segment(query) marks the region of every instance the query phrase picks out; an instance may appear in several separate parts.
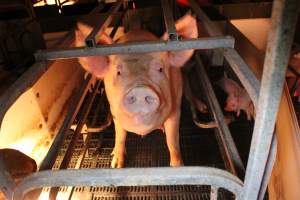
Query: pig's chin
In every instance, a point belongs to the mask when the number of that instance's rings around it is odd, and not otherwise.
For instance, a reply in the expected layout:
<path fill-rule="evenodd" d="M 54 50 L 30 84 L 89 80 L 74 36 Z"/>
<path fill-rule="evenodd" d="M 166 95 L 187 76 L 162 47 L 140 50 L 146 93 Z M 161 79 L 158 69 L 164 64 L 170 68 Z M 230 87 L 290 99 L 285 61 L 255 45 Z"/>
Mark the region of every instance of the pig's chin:
<path fill-rule="evenodd" d="M 141 135 L 144 135 L 148 133 L 157 128 L 163 123 L 158 121 L 160 120 L 156 120 L 159 118 L 158 113 L 152 113 L 150 114 L 137 114 L 130 116 L 128 116 L 124 115 L 120 116 L 120 122 L 123 128 L 128 131 Z"/>

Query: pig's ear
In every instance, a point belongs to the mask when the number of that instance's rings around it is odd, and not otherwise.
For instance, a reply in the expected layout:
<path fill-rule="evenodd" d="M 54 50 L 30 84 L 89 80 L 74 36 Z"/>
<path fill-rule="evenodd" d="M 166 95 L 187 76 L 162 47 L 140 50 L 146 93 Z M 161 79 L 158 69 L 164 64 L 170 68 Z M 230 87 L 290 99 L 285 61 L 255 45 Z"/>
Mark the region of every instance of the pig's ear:
<path fill-rule="evenodd" d="M 181 36 L 186 39 L 197 38 L 198 36 L 198 32 L 196 19 L 189 13 L 182 17 L 178 20 L 177 20 L 175 24 L 177 33 Z M 192 56 L 194 51 L 195 50 L 191 49 L 190 50 L 178 51 L 169 52 L 169 62 L 171 66 L 178 67 L 182 67 Z M 165 33 L 162 37 L 162 39 L 168 39 L 168 34 Z"/>
<path fill-rule="evenodd" d="M 85 70 L 91 73 L 97 77 L 98 78 L 103 78 L 105 74 L 108 70 L 109 62 L 109 58 L 106 56 L 93 56 L 91 57 L 82 57 L 78 58 L 79 63 L 80 63 Z M 79 22 L 77 25 L 77 29 L 75 33 L 75 38 L 76 36 L 75 42 L 75 46 L 80 47 L 85 46 L 85 40 L 86 38 L 92 30 L 92 27 L 89 26 L 85 24 Z M 107 34 L 103 33 L 102 33 L 96 40 L 98 44 L 111 44 L 112 40 Z"/>

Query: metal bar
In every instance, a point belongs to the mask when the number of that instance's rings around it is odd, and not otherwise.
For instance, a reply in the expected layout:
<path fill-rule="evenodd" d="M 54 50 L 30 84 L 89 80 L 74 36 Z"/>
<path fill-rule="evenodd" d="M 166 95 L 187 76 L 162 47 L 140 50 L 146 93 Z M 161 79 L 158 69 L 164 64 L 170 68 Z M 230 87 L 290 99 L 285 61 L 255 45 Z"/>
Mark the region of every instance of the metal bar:
<path fill-rule="evenodd" d="M 210 82 L 208 77 L 201 60 L 198 54 L 196 54 L 196 60 L 198 65 L 196 68 L 197 74 L 202 84 L 204 90 L 207 95 L 208 101 L 210 107 L 215 120 L 218 126 L 218 136 L 221 140 L 224 150 L 226 158 L 226 162 L 229 166 L 230 167 L 230 171 L 234 174 L 240 174 L 240 173 L 244 174 L 245 170 L 245 168 L 238 152 L 236 146 L 232 137 L 229 129 L 225 121 L 224 116 L 221 109 L 216 96 L 213 90 L 213 88 Z"/>
<path fill-rule="evenodd" d="M 183 69 L 183 92 L 185 97 L 189 103 L 190 104 L 190 108 L 192 115 L 192 119 L 195 125 L 199 127 L 200 128 L 215 128 L 218 126 L 216 122 L 214 121 L 206 122 L 199 120 L 199 119 L 197 115 L 197 110 L 195 105 L 195 101 L 197 101 L 196 97 L 193 95 L 191 89 L 189 81 L 187 76 L 188 72 Z M 225 119 L 225 123 L 228 124 L 232 122 L 234 120 L 233 117 L 226 116 Z M 187 68 L 187 66 L 184 67 Z"/>
<path fill-rule="evenodd" d="M 112 6 L 108 13 L 109 13 L 103 23 L 98 23 L 96 27 L 94 27 L 90 34 L 87 36 L 86 41 L 86 45 L 89 47 L 95 47 L 97 44 L 96 38 L 99 34 L 100 36 L 110 24 L 112 22 L 113 16 L 119 9 L 122 4 L 123 4 L 123 0 L 120 0 Z"/>
<path fill-rule="evenodd" d="M 76 143 L 79 138 L 81 134 L 81 131 L 86 120 L 95 98 L 99 87 L 101 83 L 101 81 L 97 81 L 96 85 L 92 93 L 88 97 L 87 101 L 82 109 L 82 116 L 79 117 L 79 121 L 77 126 L 73 134 L 70 142 L 64 156 L 59 168 L 60 169 L 67 169 L 70 161 L 72 157 Z M 59 189 L 60 188 L 54 187 L 56 188 L 51 188 L 50 194 L 51 198 L 52 196 L 55 200 Z"/>
<path fill-rule="evenodd" d="M 239 55 L 234 48 L 226 48 L 222 50 L 221 51 L 221 52 L 224 56 L 232 68 L 249 94 L 251 99 L 253 101 L 255 108 L 257 105 L 258 97 L 259 93 L 260 85 L 259 81 L 255 76 L 248 66 Z M 222 33 L 201 9 L 195 1 L 196 0 L 189 0 L 191 7 L 194 11 L 199 19 L 203 24 L 203 25 L 211 37 L 212 36 L 219 36 L 223 35 Z"/>
<path fill-rule="evenodd" d="M 13 191 L 15 187 L 15 182 L 11 176 L 6 168 L 2 159 L 1 157 L 0 160 L 0 192 L 2 192 L 7 199 L 12 199 L 13 195 Z"/>
<path fill-rule="evenodd" d="M 100 55 L 122 54 L 139 53 L 155 52 L 166 51 L 175 51 L 189 49 L 211 49 L 227 47 L 233 47 L 234 41 L 231 36 L 226 36 L 222 37 L 213 37 L 197 39 L 188 39 L 177 41 L 170 42 L 164 41 L 158 41 L 136 42 L 132 42 L 125 44 L 98 45 L 95 47 L 85 48 L 87 47 L 78 47 L 65 49 L 49 50 L 40 50 L 35 53 L 35 58 L 38 60 L 50 60 L 67 59 L 79 57 L 95 56 Z"/>
<path fill-rule="evenodd" d="M 164 18 L 165 26 L 167 33 L 168 31 L 169 36 L 169 40 L 178 40 L 178 34 L 177 34 L 175 25 L 172 11 L 171 10 L 169 0 L 161 0 L 161 4 Z"/>
<path fill-rule="evenodd" d="M 81 149 L 81 153 L 77 161 L 76 167 L 74 168 L 78 169 L 82 168 L 83 162 L 85 158 L 86 154 L 90 144 L 90 141 L 92 137 L 92 133 L 87 133 L 87 135 L 85 139 L 83 148 Z M 104 92 L 104 88 L 101 93 L 101 95 L 98 103 L 97 104 L 95 111 L 96 114 L 95 114 L 92 119 L 91 126 L 93 126 L 97 123 L 99 114 L 98 116 L 97 112 L 98 113 L 100 112 L 100 108 L 103 100 Z M 70 200 L 74 192 L 74 187 L 72 187 L 69 196 L 68 200 L 69 198 Z M 103 136 L 102 134 L 102 138 L 100 135 L 100 139 L 102 140 Z M 103 142 L 99 142 L 100 144 Z"/>
<path fill-rule="evenodd" d="M 209 18 L 202 10 L 199 6 L 198 3 L 194 0 L 189 0 L 190 7 L 192 8 L 192 9 L 196 14 L 199 20 L 202 22 L 205 29 L 207 31 L 209 35 L 214 36 L 222 36 L 223 34 L 215 25 Z"/>
<path fill-rule="evenodd" d="M 97 81 L 96 85 L 92 93 L 88 98 L 87 101 L 82 109 L 82 116 L 80 116 L 78 124 L 75 130 L 71 140 L 69 144 L 63 159 L 61 165 L 60 164 L 60 169 L 65 169 L 67 168 L 73 154 L 74 149 L 77 141 L 81 133 L 81 131 L 86 120 L 95 98 L 99 87 L 101 83 L 101 81 Z"/>
<path fill-rule="evenodd" d="M 91 77 L 90 73 L 84 81 L 80 88 L 73 96 L 70 103 L 69 111 L 66 116 L 62 125 L 49 150 L 46 156 L 41 165 L 39 170 L 44 170 L 51 169 L 53 165 L 58 154 L 59 149 L 65 137 L 65 133 L 69 128 L 73 122 L 77 114 L 86 94 L 88 91 L 90 84 L 92 75 Z"/>
<path fill-rule="evenodd" d="M 226 171 L 214 168 L 204 167 L 181 167 L 171 168 L 162 167 L 158 168 L 134 168 L 112 169 L 97 169 L 61 170 L 37 172 L 25 178 L 18 186 L 15 191 L 13 200 L 21 200 L 26 193 L 34 189 L 42 187 L 73 186 L 131 186 L 166 185 L 212 185 L 224 188 L 232 192 L 238 197 L 240 197 L 242 188 L 242 181 L 238 178 Z"/>
<path fill-rule="evenodd" d="M 262 182 L 260 192 L 259 190 L 258 200 L 262 200 L 265 198 L 265 194 L 268 186 L 269 180 L 269 179 L 271 176 L 274 163 L 275 163 L 277 151 L 277 140 L 276 131 L 275 134 L 273 136 L 271 144 L 270 152 L 268 156 L 267 165 L 264 174 Z"/>
<path fill-rule="evenodd" d="M 272 15 L 272 22 L 269 34 L 267 47 L 264 64 L 262 79 L 262 85 L 260 92 L 256 114 L 256 117 L 249 156 L 247 169 L 245 177 L 243 192 L 243 199 L 248 200 L 257 199 L 260 189 L 270 149 L 276 119 L 279 105 L 281 98 L 285 77 L 291 46 L 293 40 L 299 7 L 299 0 L 275 0 L 273 4 Z"/>

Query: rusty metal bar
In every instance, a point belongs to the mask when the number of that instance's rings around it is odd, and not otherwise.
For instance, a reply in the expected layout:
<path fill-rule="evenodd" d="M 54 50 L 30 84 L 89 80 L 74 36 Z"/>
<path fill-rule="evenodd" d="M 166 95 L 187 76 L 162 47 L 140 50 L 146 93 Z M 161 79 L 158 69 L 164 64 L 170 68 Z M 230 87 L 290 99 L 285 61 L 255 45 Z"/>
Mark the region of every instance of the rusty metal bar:
<path fill-rule="evenodd" d="M 37 172 L 25 178 L 17 187 L 14 194 L 14 200 L 21 200 L 26 193 L 34 189 L 42 187 L 73 186 L 138 186 L 161 185 L 211 185 L 224 188 L 235 194 L 238 199 L 241 195 L 242 186 L 242 182 L 240 179 L 226 171 L 214 168 L 206 167 L 181 167 L 171 168 L 162 167 L 158 168 L 134 168 L 112 169 L 95 169 L 61 170 Z"/>
<path fill-rule="evenodd" d="M 221 52 L 228 62 L 234 71 L 249 94 L 251 99 L 253 102 L 255 107 L 257 107 L 258 95 L 259 95 L 260 83 L 248 66 L 239 55 L 235 49 L 231 48 L 224 48 Z M 189 0 L 191 7 L 203 24 L 210 36 L 219 36 L 223 35 L 222 33 L 201 9 L 195 1 L 196 0 Z"/>
<path fill-rule="evenodd" d="M 90 34 L 87 37 L 85 41 L 87 46 L 90 47 L 95 47 L 97 44 L 96 38 L 99 34 L 100 36 L 110 24 L 112 22 L 113 16 L 119 9 L 121 5 L 122 5 L 124 0 L 119 0 L 118 2 L 113 5 L 109 11 L 106 19 L 105 19 L 103 23 L 98 23 L 96 27 L 94 27 Z"/>
<path fill-rule="evenodd" d="M 238 152 L 236 146 L 232 137 L 229 129 L 225 121 L 224 116 L 221 109 L 216 96 L 213 90 L 213 88 L 210 82 L 207 74 L 201 60 L 199 55 L 197 54 L 196 53 L 196 58 L 197 64 L 196 68 L 197 74 L 205 92 L 207 94 L 208 102 L 214 118 L 218 126 L 218 135 L 217 133 L 218 138 L 220 138 L 225 155 L 225 161 L 227 166 L 229 166 L 229 170 L 234 174 L 244 174 L 245 170 L 245 168 Z"/>
<path fill-rule="evenodd" d="M 13 191 L 15 187 L 15 182 L 11 176 L 6 168 L 2 159 L 0 157 L 0 192 L 2 192 L 5 196 L 8 199 L 12 199 L 13 195 Z"/>
<path fill-rule="evenodd" d="M 172 11 L 171 10 L 169 0 L 161 0 L 161 4 L 164 18 L 165 26 L 167 33 L 168 31 L 169 36 L 169 40 L 173 41 L 174 40 L 178 40 L 178 34 L 177 34 L 175 25 Z"/>
<path fill-rule="evenodd" d="M 275 0 L 273 4 L 271 28 L 269 34 L 264 64 L 262 79 L 262 85 L 260 91 L 256 116 L 249 157 L 247 169 L 245 177 L 243 192 L 243 199 L 248 200 L 257 199 L 261 186 L 269 153 L 276 119 L 279 105 L 281 98 L 289 56 L 295 30 L 299 7 L 299 0 Z"/>
<path fill-rule="evenodd" d="M 167 51 L 173 51 L 189 49 L 211 49 L 227 47 L 234 47 L 234 39 L 230 36 L 225 36 L 223 37 L 213 37 L 197 39 L 188 39 L 177 41 L 168 42 L 166 41 L 158 41 L 136 42 L 132 42 L 124 44 L 98 45 L 95 47 L 78 47 L 65 49 L 49 50 L 40 50 L 35 53 L 35 58 L 38 60 L 50 60 L 67 59 L 71 58 L 92 56 L 103 55 L 121 54 L 140 53 L 154 52 Z"/>

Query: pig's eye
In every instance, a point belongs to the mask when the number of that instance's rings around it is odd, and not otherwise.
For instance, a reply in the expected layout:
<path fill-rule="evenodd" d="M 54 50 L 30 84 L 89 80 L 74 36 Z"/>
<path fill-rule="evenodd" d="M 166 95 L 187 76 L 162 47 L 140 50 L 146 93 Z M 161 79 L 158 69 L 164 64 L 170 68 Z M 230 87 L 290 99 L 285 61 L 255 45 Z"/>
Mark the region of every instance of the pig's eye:
<path fill-rule="evenodd" d="M 159 72 L 163 72 L 163 70 L 160 66 L 159 71 Z"/>
<path fill-rule="evenodd" d="M 117 71 L 117 74 L 118 76 L 122 74 L 121 73 L 120 71 Z"/>

